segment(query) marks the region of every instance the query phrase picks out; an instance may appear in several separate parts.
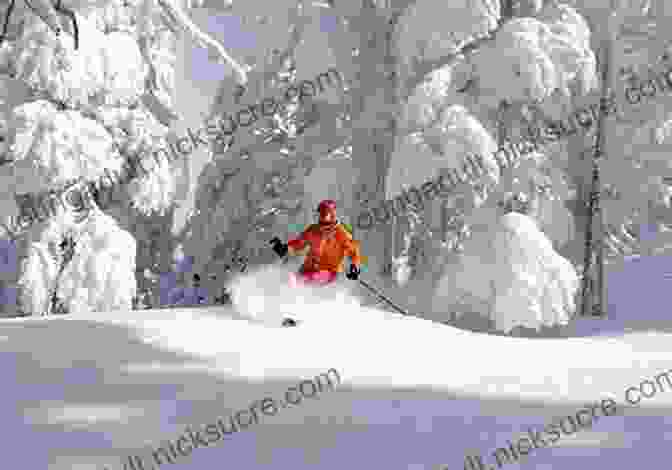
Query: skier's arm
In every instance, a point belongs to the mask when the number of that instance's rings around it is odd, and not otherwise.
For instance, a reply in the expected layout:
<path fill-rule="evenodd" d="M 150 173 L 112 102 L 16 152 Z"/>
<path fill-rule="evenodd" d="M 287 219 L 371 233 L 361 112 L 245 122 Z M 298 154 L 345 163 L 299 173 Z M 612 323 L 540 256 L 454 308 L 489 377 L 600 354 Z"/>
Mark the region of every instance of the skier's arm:
<path fill-rule="evenodd" d="M 361 272 L 361 266 L 360 245 L 358 241 L 352 239 L 351 233 L 346 233 L 343 241 L 344 245 L 344 255 L 351 257 L 351 264 L 347 273 L 346 277 L 351 280 L 358 280 Z"/>
<path fill-rule="evenodd" d="M 309 229 L 305 229 L 297 238 L 292 239 L 288 241 L 288 253 L 290 256 L 301 255 L 306 255 L 308 252 L 310 247 L 306 235 Z"/>
<path fill-rule="evenodd" d="M 309 229 L 306 229 L 299 237 L 289 240 L 287 244 L 284 244 L 278 237 L 274 237 L 270 242 L 275 252 L 282 258 L 288 255 L 294 256 L 295 255 L 300 255 L 307 254 L 310 248 L 306 235 Z"/>
<path fill-rule="evenodd" d="M 361 264 L 361 259 L 360 242 L 354 239 L 347 233 L 344 240 L 345 251 L 345 255 L 351 258 L 352 264 L 359 268 L 360 268 Z"/>

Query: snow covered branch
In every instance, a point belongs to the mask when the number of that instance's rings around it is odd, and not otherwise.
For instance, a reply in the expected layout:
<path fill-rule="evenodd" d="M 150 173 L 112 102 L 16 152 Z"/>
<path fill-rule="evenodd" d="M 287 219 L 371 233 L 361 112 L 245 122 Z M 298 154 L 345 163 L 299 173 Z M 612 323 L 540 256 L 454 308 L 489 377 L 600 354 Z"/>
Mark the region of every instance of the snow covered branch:
<path fill-rule="evenodd" d="M 171 19 L 174 24 L 178 25 L 195 39 L 201 46 L 206 48 L 211 51 L 211 56 L 215 57 L 219 56 L 225 63 L 232 67 L 237 77 L 238 82 L 241 86 L 247 84 L 248 80 L 247 74 L 252 69 L 245 64 L 241 64 L 234 60 L 221 43 L 208 34 L 204 32 L 197 26 L 193 22 L 180 5 L 177 0 L 156 0 L 167 16 Z"/>

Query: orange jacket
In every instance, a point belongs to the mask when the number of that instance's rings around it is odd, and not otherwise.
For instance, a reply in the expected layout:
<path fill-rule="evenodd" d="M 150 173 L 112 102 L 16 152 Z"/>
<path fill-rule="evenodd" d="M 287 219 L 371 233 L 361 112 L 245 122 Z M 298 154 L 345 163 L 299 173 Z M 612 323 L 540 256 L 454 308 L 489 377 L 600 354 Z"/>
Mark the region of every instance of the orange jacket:
<path fill-rule="evenodd" d="M 331 229 L 323 230 L 318 223 L 307 227 L 299 237 L 288 242 L 289 255 L 307 255 L 303 265 L 304 272 L 326 271 L 337 272 L 343 272 L 343 261 L 346 256 L 351 257 L 353 264 L 359 267 L 361 262 L 360 251 L 360 243 L 352 238 L 351 234 L 341 225 L 337 224 Z"/>

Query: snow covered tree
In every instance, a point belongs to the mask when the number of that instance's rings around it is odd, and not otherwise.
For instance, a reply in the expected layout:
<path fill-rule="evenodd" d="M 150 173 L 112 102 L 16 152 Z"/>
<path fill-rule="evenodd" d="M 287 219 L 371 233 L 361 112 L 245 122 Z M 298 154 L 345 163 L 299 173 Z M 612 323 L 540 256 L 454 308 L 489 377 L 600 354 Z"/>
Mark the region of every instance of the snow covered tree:
<path fill-rule="evenodd" d="M 650 219 L 653 212 L 660 213 L 669 202 L 663 177 L 668 167 L 666 155 L 667 98 L 661 95 L 637 107 L 623 103 L 628 76 L 644 81 L 650 78 L 667 45 L 662 34 L 656 34 L 665 23 L 663 2 L 561 2 L 551 0 L 521 8 L 509 2 L 501 2 L 501 17 L 493 19 L 490 31 L 485 25 L 484 15 L 476 10 L 462 12 L 453 4 L 442 3 L 427 9 L 427 16 L 442 17 L 436 12 L 454 7 L 455 30 L 433 30 L 420 20 L 413 30 L 411 19 L 421 16 L 423 1 L 418 2 L 403 15 L 410 20 L 398 41 L 407 59 L 402 58 L 400 97 L 405 100 L 401 113 L 397 174 L 409 166 L 403 154 L 414 155 L 408 150 L 409 140 L 432 129 L 444 110 L 455 105 L 462 105 L 500 145 L 506 140 L 516 141 L 538 137 L 530 129 L 552 126 L 558 131 L 560 122 L 570 122 L 575 111 L 598 103 L 602 89 L 606 86 L 615 92 L 616 112 L 606 128 L 606 158 L 600 163 L 605 231 L 604 242 L 611 257 L 620 259 L 636 251 L 638 225 Z M 529 214 L 546 234 L 558 250 L 578 265 L 582 264 L 588 202 L 590 195 L 592 149 L 595 143 L 597 116 L 584 117 L 581 125 L 574 119 L 554 142 L 545 142 L 541 152 L 530 154 L 528 160 L 499 174 L 499 182 L 478 210 L 472 212 L 476 220 L 488 220 L 480 213 L 502 205 L 515 194 L 520 194 L 536 207 Z M 417 162 L 426 161 L 425 180 L 429 179 L 451 159 L 441 158 L 440 146 L 434 145 L 421 159 L 411 157 L 416 181 L 422 178 L 424 172 L 416 167 Z M 601 52 L 611 46 L 611 63 L 630 64 L 623 68 L 615 67 L 603 84 L 599 77 L 595 50 Z M 445 208 L 456 207 L 450 200 L 464 197 L 458 194 L 439 203 Z M 473 147 L 455 151 L 454 157 L 481 150 Z M 451 141 L 459 139 L 443 131 L 442 140 Z M 471 42 L 463 38 L 469 33 L 475 37 Z M 482 11 L 500 11 L 490 5 Z"/>
<path fill-rule="evenodd" d="M 130 309 L 136 289 L 135 269 L 136 241 L 124 227 L 123 214 L 134 211 L 147 215 L 171 210 L 175 188 L 173 172 L 162 141 L 175 114 L 172 102 L 174 91 L 174 35 L 180 27 L 219 56 L 241 70 L 237 79 L 245 83 L 244 69 L 232 62 L 222 45 L 195 27 L 177 1 L 72 0 L 52 3 L 48 0 L 34 4 L 17 0 L 7 9 L 0 52 L 0 63 L 4 72 L 2 106 L 7 124 L 3 136 L 8 142 L 1 168 L 4 225 L 26 241 L 18 280 L 20 310 L 32 315 L 42 315 L 57 310 L 72 312 Z M 130 202 L 123 207 L 106 206 L 114 199 Z M 42 205 L 42 213 L 29 212 Z"/>
<path fill-rule="evenodd" d="M 402 17 L 408 22 L 401 30 L 398 42 L 402 51 L 408 49 L 416 52 L 406 54 L 412 63 L 401 68 L 401 74 L 406 76 L 398 93 L 406 100 L 401 111 L 399 142 L 403 142 L 407 135 L 428 130 L 435 125 L 443 110 L 450 106 L 463 105 L 500 145 L 507 140 L 520 140 L 522 133 L 514 124 L 516 120 L 522 124 L 524 110 L 528 104 L 556 102 L 561 105 L 567 101 L 564 97 L 571 94 L 570 86 L 581 96 L 595 87 L 595 58 L 586 42 L 589 31 L 576 12 L 564 8 L 561 13 L 552 14 L 533 5 L 532 10 L 539 13 L 540 19 L 507 17 L 501 15 L 499 2 L 470 5 L 472 9 L 445 4 L 430 7 L 429 3 L 419 2 Z M 456 18 L 457 32 L 449 30 L 434 32 L 423 28 L 419 17 L 434 14 L 436 8 L 451 9 L 450 18 Z M 513 190 L 514 181 L 528 186 L 530 166 L 503 171 L 498 191 L 500 196 Z M 419 45 L 438 34 L 445 36 L 446 47 L 438 46 L 426 52 Z M 534 168 L 545 163 L 547 174 L 554 165 L 543 156 L 536 155 Z M 439 163 L 437 159 L 427 159 L 426 181 L 439 169 L 430 162 Z M 462 150 L 482 155 L 482 149 L 474 147 Z M 505 4 L 508 15 L 521 9 Z M 443 209 L 438 211 L 444 219 L 448 201 L 442 201 Z M 403 151 L 399 151 L 399 165 L 403 165 Z"/>
<path fill-rule="evenodd" d="M 532 109 L 546 115 L 562 116 L 572 110 L 576 100 L 586 96 L 598 88 L 595 57 L 590 40 L 591 32 L 586 22 L 576 10 L 566 5 L 552 3 L 523 5 L 512 2 L 466 2 L 459 4 L 421 0 L 405 11 L 400 20 L 397 43 L 400 51 L 400 80 L 398 95 L 402 101 L 397 142 L 389 175 L 416 185 L 452 168 L 462 168 L 468 155 L 475 154 L 488 159 L 504 142 L 525 140 Z M 529 153 L 514 167 L 503 168 L 500 162 L 489 162 L 482 178 L 457 187 L 453 195 L 434 201 L 424 215 L 425 222 L 434 225 L 440 220 L 439 232 L 453 230 L 453 235 L 438 233 L 444 242 L 444 249 L 461 247 L 466 241 L 455 232 L 477 234 L 487 231 L 512 195 L 520 194 L 533 205 L 528 214 L 558 247 L 573 237 L 567 232 L 572 220 L 563 204 L 572 195 L 565 169 L 569 156 L 555 149 L 543 149 Z M 434 280 L 444 272 L 449 279 L 454 269 L 459 272 L 461 265 L 440 268 L 434 262 L 415 270 L 420 278 L 425 271 L 435 273 Z M 451 110 L 461 109 L 460 119 L 444 120 Z M 390 185 L 388 198 L 398 194 L 402 188 Z M 408 180 L 403 177 L 410 166 L 416 175 Z M 437 18 L 450 18 L 450 27 L 444 27 Z M 467 259 L 469 254 L 458 255 L 454 261 Z M 445 279 L 438 284 L 444 289 L 450 284 Z M 423 150 L 410 150 L 419 143 Z M 434 257 L 439 264 L 446 258 Z"/>
<path fill-rule="evenodd" d="M 579 277 L 569 261 L 556 253 L 546 236 L 541 232 L 533 219 L 526 215 L 513 211 L 495 218 L 488 229 L 479 231 L 466 241 L 463 255 L 459 259 L 458 265 L 441 279 L 436 292 L 434 309 L 446 312 L 455 312 L 459 316 L 476 314 L 491 320 L 495 329 L 509 333 L 517 327 L 536 329 L 568 324 L 576 310 L 576 295 L 579 289 Z"/>

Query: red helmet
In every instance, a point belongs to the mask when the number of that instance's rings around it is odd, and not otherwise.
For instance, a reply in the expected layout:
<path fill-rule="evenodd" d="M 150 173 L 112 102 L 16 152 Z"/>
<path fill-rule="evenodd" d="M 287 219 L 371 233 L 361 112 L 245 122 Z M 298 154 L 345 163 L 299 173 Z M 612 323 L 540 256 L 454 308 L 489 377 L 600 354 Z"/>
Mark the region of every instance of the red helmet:
<path fill-rule="evenodd" d="M 321 201 L 317 209 L 318 212 L 331 211 L 335 212 L 336 210 L 336 202 L 333 200 L 324 200 L 322 201 Z"/>
<path fill-rule="evenodd" d="M 320 202 L 320 203 L 317 209 L 321 220 L 328 221 L 335 221 L 336 213 L 336 202 L 332 200 L 324 200 Z"/>

